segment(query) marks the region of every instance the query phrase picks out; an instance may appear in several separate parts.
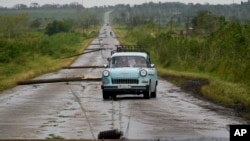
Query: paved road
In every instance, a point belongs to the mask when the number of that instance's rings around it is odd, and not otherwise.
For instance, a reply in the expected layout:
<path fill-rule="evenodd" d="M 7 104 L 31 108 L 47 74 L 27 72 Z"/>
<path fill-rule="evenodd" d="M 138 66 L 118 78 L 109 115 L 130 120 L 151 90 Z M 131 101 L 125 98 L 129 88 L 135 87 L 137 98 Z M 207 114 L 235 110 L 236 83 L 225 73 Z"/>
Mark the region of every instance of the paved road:
<path fill-rule="evenodd" d="M 245 121 L 234 116 L 229 110 L 199 99 L 188 93 L 183 92 L 181 89 L 173 85 L 167 81 L 159 78 L 158 95 L 156 99 L 145 100 L 141 95 L 135 96 L 131 95 L 125 96 L 118 96 L 117 101 L 103 101 L 100 86 L 100 82 L 75 82 L 65 83 L 65 82 L 49 84 L 38 84 L 15 87 L 0 94 L 0 139 L 41 139 L 57 137 L 61 137 L 67 139 L 96 139 L 99 132 L 111 129 L 118 129 L 124 132 L 125 137 L 132 139 L 176 139 L 180 140 L 184 139 L 201 140 L 205 138 L 209 140 L 219 139 L 228 141 L 229 133 L 228 125 L 233 124 L 244 124 Z M 35 79 L 85 76 L 90 77 L 101 77 L 101 73 L 103 69 L 98 68 L 96 69 L 81 69 L 61 70 L 57 72 L 46 74 Z M 110 55 L 110 51 L 106 50 L 82 55 L 71 66 L 88 65 L 102 65 L 106 62 L 106 58 Z M 109 32 L 112 31 L 111 27 L 104 24 L 100 31 L 99 38 L 94 39 L 92 44 L 98 44 L 102 38 L 105 48 L 109 48 L 120 42 L 115 38 L 110 36 Z M 99 45 L 91 45 L 87 48 L 99 48 Z M 108 23 L 108 14 L 105 14 L 105 23 Z"/>

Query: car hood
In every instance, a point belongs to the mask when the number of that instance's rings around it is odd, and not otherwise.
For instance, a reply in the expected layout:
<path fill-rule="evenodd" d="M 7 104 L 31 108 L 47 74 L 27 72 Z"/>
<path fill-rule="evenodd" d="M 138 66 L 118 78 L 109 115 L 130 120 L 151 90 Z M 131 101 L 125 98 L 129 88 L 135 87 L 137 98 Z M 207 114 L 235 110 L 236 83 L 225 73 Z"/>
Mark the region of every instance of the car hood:
<path fill-rule="evenodd" d="M 110 72 L 111 77 L 114 78 L 124 79 L 127 78 L 138 78 L 139 76 L 139 71 L 142 69 L 138 68 L 133 68 L 126 67 L 122 68 L 113 68 L 109 70 Z"/>

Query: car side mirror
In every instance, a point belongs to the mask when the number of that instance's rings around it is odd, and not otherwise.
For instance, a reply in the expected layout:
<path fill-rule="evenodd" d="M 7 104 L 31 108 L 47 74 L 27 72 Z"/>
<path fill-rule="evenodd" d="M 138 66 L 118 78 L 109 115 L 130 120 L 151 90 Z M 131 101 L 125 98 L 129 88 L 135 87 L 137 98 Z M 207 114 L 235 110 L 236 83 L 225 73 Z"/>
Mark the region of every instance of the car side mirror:
<path fill-rule="evenodd" d="M 108 63 L 109 62 L 111 58 L 109 56 L 107 59 Z"/>
<path fill-rule="evenodd" d="M 151 64 L 151 68 L 155 68 L 155 65 L 153 64 Z"/>

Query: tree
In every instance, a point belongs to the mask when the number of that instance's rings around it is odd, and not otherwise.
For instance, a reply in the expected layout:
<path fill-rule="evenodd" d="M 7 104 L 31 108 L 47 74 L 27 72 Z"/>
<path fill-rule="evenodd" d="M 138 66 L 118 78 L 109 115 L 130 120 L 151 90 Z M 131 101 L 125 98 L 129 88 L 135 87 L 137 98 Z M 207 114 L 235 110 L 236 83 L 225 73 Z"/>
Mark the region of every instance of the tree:
<path fill-rule="evenodd" d="M 199 11 L 197 16 L 192 20 L 192 23 L 195 29 L 198 33 L 203 33 L 201 34 L 209 33 L 213 32 L 219 29 L 225 22 L 225 18 L 221 17 L 220 17 L 216 15 L 211 12 L 207 11 Z"/>
<path fill-rule="evenodd" d="M 45 30 L 45 34 L 50 35 L 51 35 L 61 32 L 66 32 L 70 31 L 71 27 L 73 26 L 73 22 L 67 21 L 62 21 L 54 20 L 53 22 L 48 24 Z"/>
<path fill-rule="evenodd" d="M 23 4 L 18 4 L 14 5 L 14 8 L 17 9 L 27 9 L 29 7 L 27 5 Z"/>
<path fill-rule="evenodd" d="M 37 3 L 31 3 L 30 6 L 30 8 L 39 8 L 41 6 Z"/>
<path fill-rule="evenodd" d="M 43 21 L 39 18 L 34 19 L 32 22 L 31 20 L 30 27 L 33 28 L 39 28 L 41 26 L 42 22 Z"/>

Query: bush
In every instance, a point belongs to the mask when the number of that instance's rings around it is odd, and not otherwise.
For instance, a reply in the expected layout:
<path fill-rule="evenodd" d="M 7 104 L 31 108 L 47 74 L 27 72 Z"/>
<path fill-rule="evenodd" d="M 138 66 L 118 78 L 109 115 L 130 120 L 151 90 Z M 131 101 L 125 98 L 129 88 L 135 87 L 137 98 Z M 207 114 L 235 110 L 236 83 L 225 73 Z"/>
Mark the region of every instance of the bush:
<path fill-rule="evenodd" d="M 249 34 L 250 28 L 250 23 L 243 25 L 239 23 L 235 22 L 228 22 L 222 26 L 216 31 L 210 34 L 205 38 L 200 36 L 192 37 L 184 37 L 176 35 L 169 34 L 166 32 L 159 32 L 155 31 L 154 34 L 156 36 L 152 36 L 152 29 L 147 28 L 144 25 L 144 30 L 137 30 L 142 28 L 141 27 L 137 27 L 132 30 L 128 32 L 125 38 L 133 39 L 138 44 L 143 45 L 147 47 L 155 63 L 164 67 L 176 70 L 183 71 L 199 72 L 213 75 L 230 82 L 250 83 L 250 78 L 248 74 L 250 70 L 250 65 L 249 61 L 250 55 L 250 38 Z"/>
<path fill-rule="evenodd" d="M 53 22 L 48 24 L 45 29 L 45 34 L 50 35 L 51 35 L 61 32 L 69 32 L 73 25 L 73 22 L 69 20 L 70 21 L 62 21 L 54 20 Z"/>

